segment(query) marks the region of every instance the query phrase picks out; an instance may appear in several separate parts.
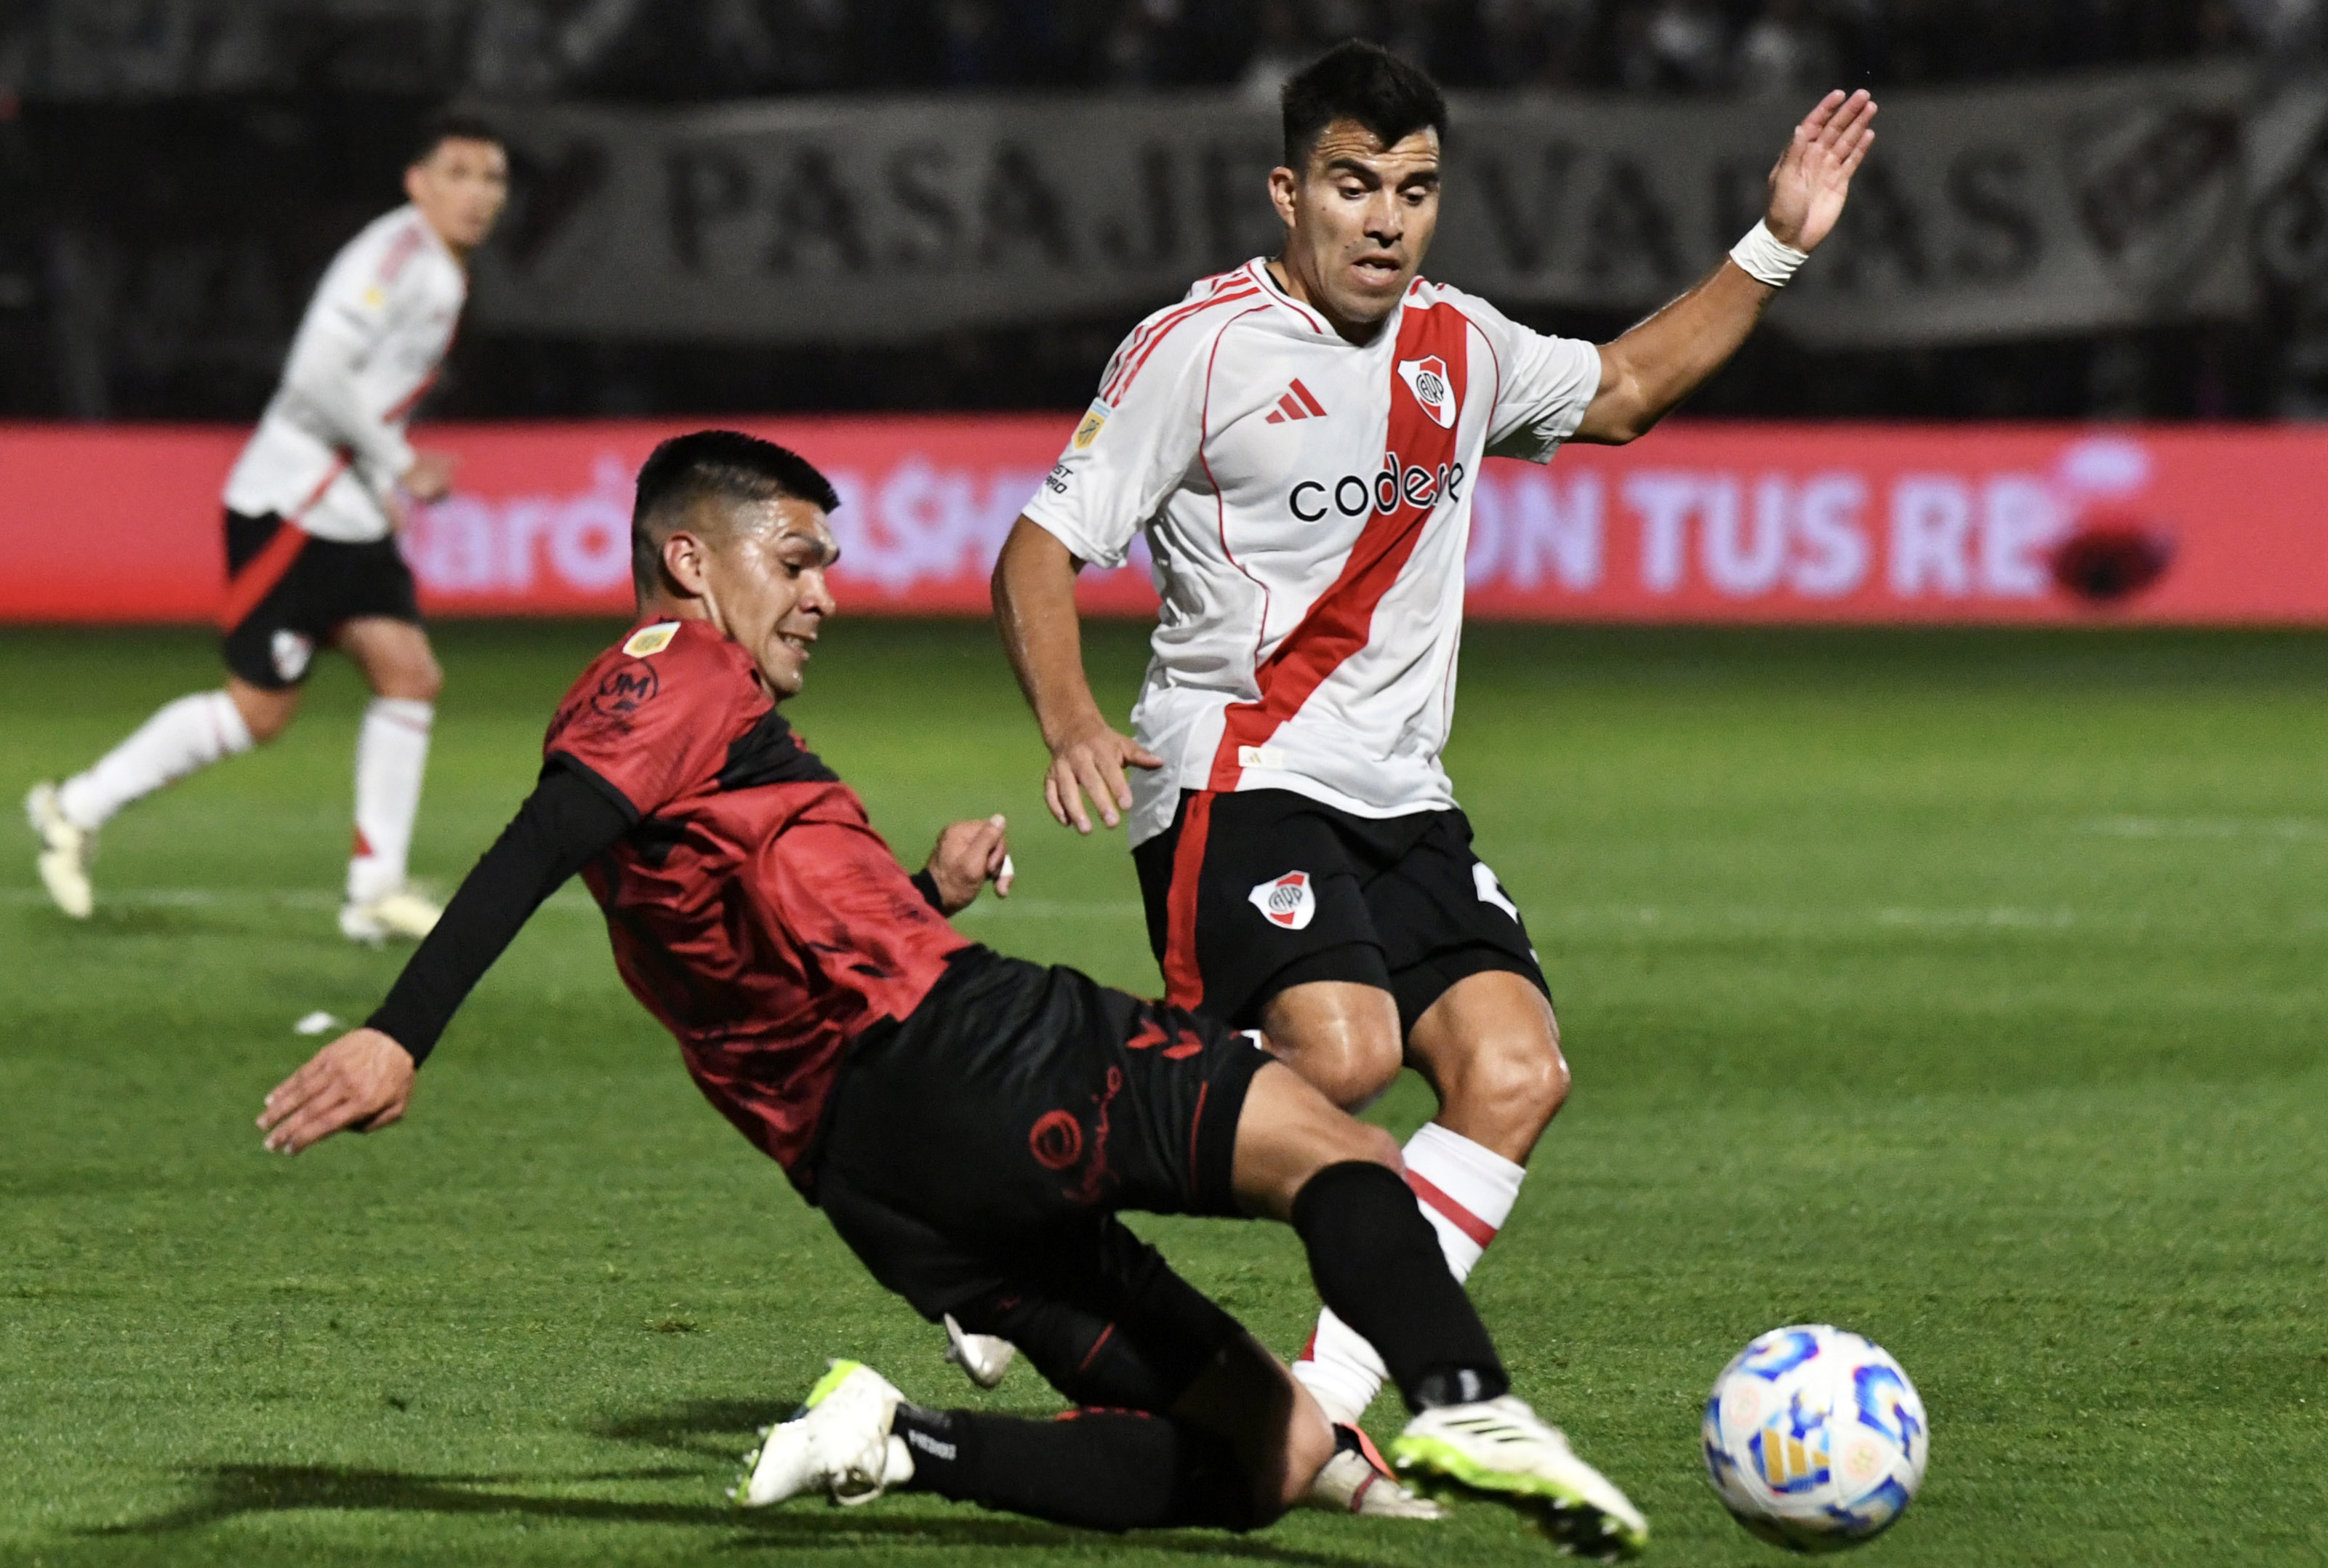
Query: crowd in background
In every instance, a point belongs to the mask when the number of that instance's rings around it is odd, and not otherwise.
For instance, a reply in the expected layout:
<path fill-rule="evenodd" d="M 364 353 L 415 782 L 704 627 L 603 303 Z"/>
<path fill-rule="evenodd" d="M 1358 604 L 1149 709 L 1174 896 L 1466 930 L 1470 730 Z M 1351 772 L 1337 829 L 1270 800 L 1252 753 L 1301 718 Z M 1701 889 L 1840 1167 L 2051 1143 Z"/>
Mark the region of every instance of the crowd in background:
<path fill-rule="evenodd" d="M 249 419 L 265 400 L 313 277 L 343 238 L 392 197 L 401 150 L 419 113 L 451 98 L 699 102 L 785 93 L 1232 89 L 1266 99 L 1292 69 L 1342 36 L 1367 35 L 1427 63 L 1452 88 L 1803 96 L 1828 86 L 1964 82 L 2224 55 L 2259 59 L 2293 77 L 2328 70 L 2328 0 L 0 0 L 0 418 Z M 2328 151 L 2295 209 L 2303 266 L 2251 319 L 1920 350 L 1816 352 L 1768 332 L 1694 404 L 1703 414 L 1928 418 L 2328 417 Z M 812 345 L 702 344 L 468 331 L 433 412 L 490 418 L 801 408 L 1075 408 L 1135 311 L 830 352 Z M 1595 337 L 1622 329 L 1623 316 L 1547 311 L 1530 324 Z"/>
<path fill-rule="evenodd" d="M 1839 82 L 1886 85 L 1967 80 L 2195 56 L 2238 49 L 2296 59 L 2320 51 L 2328 0 L 21 0 L 0 14 L 0 92 L 69 99 L 326 89 L 694 100 L 794 92 L 998 88 L 1060 89 L 1241 85 L 1262 95 L 1328 42 L 1367 35 L 1431 66 L 1449 86 L 1795 93 Z"/>

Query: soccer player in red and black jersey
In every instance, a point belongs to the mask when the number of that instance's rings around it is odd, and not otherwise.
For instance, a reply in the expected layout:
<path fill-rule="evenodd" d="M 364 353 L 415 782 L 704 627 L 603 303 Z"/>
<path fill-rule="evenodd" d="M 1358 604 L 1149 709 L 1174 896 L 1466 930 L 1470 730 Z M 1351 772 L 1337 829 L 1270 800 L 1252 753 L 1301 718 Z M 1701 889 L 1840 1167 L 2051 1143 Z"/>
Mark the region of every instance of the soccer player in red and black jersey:
<path fill-rule="evenodd" d="M 1646 1533 L 1632 1507 L 1519 1401 L 1400 1172 L 1395 1143 L 1344 1114 L 1298 1075 L 1221 1025 L 966 943 L 946 922 L 1004 868 L 1001 820 L 955 823 L 918 877 L 902 870 L 849 788 L 792 734 L 778 707 L 799 690 L 831 598 L 832 488 L 797 455 L 742 435 L 715 430 L 666 441 L 641 470 L 633 525 L 640 621 L 581 675 L 549 724 L 540 784 L 470 876 L 368 1025 L 332 1042 L 268 1096 L 260 1121 L 269 1148 L 294 1153 L 336 1131 L 395 1122 L 449 1017 L 542 899 L 578 869 L 606 915 L 617 967 L 638 1000 L 671 1030 L 706 1098 L 786 1170 L 879 1281 L 924 1314 L 1009 1338 L 1084 1413 L 1065 1423 L 917 1408 L 870 1369 L 842 1361 L 750 1460 L 737 1498 L 758 1505 L 815 1490 L 852 1501 L 906 1488 L 1092 1528 L 1260 1525 L 1293 1504 L 1344 1442 L 1288 1370 L 1115 1219 L 1118 1210 L 1280 1218 L 1301 1235 L 1321 1297 L 1377 1345 L 1415 1417 L 1392 1449 L 1397 1461 L 1538 1509 L 1576 1546 L 1598 1552 L 1636 1549 Z"/>

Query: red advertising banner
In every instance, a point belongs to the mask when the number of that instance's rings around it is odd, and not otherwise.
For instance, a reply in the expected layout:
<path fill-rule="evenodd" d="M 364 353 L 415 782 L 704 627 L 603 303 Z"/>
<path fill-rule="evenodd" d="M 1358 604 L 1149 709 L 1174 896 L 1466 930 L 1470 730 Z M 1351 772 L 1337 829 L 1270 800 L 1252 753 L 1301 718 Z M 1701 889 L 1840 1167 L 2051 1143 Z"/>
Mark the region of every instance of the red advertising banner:
<path fill-rule="evenodd" d="M 1825 426 L 1682 423 L 1623 449 L 1571 446 L 1548 469 L 1494 460 L 1478 478 L 1468 575 L 1470 613 L 1490 618 L 1657 622 L 2328 623 L 2328 433 L 2297 428 Z M 206 428 L 0 427 L 0 622 L 208 620 L 223 596 L 218 495 L 242 433 Z M 418 438 L 460 455 L 456 495 L 418 514 L 404 541 L 433 615 L 621 613 L 627 608 L 630 477 L 654 443 L 686 421 L 430 427 Z M 1065 442 L 1074 416 L 776 418 L 735 422 L 802 451 L 832 475 L 845 500 L 833 522 L 844 549 L 835 587 L 851 613 L 983 613 L 987 575 L 1004 535 Z M 1147 615 L 1154 606 L 1142 550 L 1124 571 L 1086 573 L 1081 594 L 1093 614 Z"/>

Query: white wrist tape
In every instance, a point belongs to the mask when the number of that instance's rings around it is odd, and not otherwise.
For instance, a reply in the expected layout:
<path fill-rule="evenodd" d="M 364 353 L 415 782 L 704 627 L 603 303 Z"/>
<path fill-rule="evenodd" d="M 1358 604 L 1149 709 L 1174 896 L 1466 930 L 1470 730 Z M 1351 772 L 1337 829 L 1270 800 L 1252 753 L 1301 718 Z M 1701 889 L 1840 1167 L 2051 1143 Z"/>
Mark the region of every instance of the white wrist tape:
<path fill-rule="evenodd" d="M 1764 222 L 1760 222 L 1731 250 L 1730 258 L 1745 273 L 1770 286 L 1784 287 L 1798 269 L 1808 259 L 1808 253 L 1788 246 L 1776 239 Z"/>

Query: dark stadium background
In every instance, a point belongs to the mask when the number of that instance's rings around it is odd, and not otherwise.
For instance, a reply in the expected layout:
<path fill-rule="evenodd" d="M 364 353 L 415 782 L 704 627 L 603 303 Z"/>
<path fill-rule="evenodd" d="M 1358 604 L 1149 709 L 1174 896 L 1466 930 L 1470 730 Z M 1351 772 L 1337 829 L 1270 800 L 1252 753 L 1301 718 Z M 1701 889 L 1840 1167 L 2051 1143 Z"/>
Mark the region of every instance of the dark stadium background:
<path fill-rule="evenodd" d="M 1801 97 L 1832 83 L 1875 88 L 2023 80 L 2111 66 L 2252 57 L 2301 73 L 2321 51 L 2316 0 L 22 0 L 0 16 L 0 418 L 249 420 L 262 406 L 309 286 L 338 242 L 392 200 L 403 135 L 425 108 L 449 98 L 675 104 L 812 94 L 922 94 L 940 117 L 949 96 L 1266 88 L 1308 52 L 1351 33 L 1374 37 L 1428 63 L 1451 89 Z M 2309 409 L 2328 382 L 2328 342 L 2306 278 L 2279 279 L 2249 319 L 1939 348 L 1813 352 L 1766 333 L 1692 407 L 1703 415 L 1903 418 L 2259 418 Z M 849 350 L 619 343 L 468 330 L 431 417 L 486 418 L 825 409 L 1077 408 L 1135 310 Z M 1523 313 L 1538 328 L 1605 338 L 1624 318 L 1559 311 Z"/>

